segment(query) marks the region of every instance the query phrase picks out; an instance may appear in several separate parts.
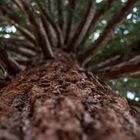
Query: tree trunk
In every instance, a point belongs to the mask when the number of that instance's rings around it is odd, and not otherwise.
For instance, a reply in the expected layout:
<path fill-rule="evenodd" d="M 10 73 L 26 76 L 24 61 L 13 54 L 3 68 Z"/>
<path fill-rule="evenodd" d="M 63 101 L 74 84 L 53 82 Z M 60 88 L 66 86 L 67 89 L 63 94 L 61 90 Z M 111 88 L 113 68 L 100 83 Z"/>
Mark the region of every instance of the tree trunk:
<path fill-rule="evenodd" d="M 55 54 L 56 58 L 51 60 L 41 60 L 40 57 L 34 59 L 32 65 L 27 69 L 19 75 L 11 82 L 0 90 L 0 140 L 139 140 L 140 138 L 139 125 L 132 115 L 132 111 L 127 102 L 123 97 L 117 97 L 114 92 L 107 86 L 98 80 L 98 78 L 89 72 L 79 65 L 74 55 L 70 55 L 60 50 L 55 50 Z"/>

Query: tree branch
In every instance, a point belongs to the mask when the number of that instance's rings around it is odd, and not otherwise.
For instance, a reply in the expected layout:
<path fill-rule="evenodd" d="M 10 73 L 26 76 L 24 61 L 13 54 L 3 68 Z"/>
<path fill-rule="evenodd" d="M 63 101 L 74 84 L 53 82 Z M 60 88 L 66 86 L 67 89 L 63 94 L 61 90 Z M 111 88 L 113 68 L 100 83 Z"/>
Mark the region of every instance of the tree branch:
<path fill-rule="evenodd" d="M 106 68 L 99 71 L 98 72 L 100 75 L 101 73 L 104 78 L 109 80 L 110 79 L 115 79 L 124 75 L 124 74 L 128 74 L 140 71 L 140 55 L 139 55 L 137 56 L 136 56 L 128 61 L 123 62 L 119 64 L 109 67 Z"/>
<path fill-rule="evenodd" d="M 28 30 L 30 29 L 26 29 L 27 27 L 22 26 L 22 25 L 20 21 L 20 19 L 17 19 L 19 18 L 14 15 L 10 13 L 12 13 L 12 9 L 10 12 L 9 7 L 7 7 L 1 4 L 0 6 L 0 10 L 2 14 L 2 15 L 6 15 L 8 19 L 8 21 L 14 25 L 15 25 L 15 26 L 24 37 L 28 40 L 34 44 L 36 44 L 34 35 Z"/>
<path fill-rule="evenodd" d="M 84 43 L 87 39 L 89 36 L 90 35 L 93 33 L 93 30 L 98 23 L 101 18 L 111 9 L 113 5 L 116 1 L 117 0 L 107 0 L 107 5 L 104 7 L 100 9 L 96 10 L 96 12 L 91 24 L 89 27 L 87 32 L 86 33 L 85 37 L 84 37 L 82 42 L 81 43 L 81 44 L 85 44 Z"/>
<path fill-rule="evenodd" d="M 69 45 L 68 43 L 68 48 L 66 48 L 70 51 L 72 51 L 76 50 L 76 49 L 80 44 L 85 36 L 88 30 L 88 29 L 91 25 L 92 21 L 94 17 L 96 7 L 95 9 L 96 4 L 95 6 L 95 1 L 91 0 L 88 0 L 86 11 L 84 17 L 83 19 L 82 17 L 82 19 L 79 26 L 78 27 L 78 28 L 74 34 L 71 40 L 70 41 Z"/>
<path fill-rule="evenodd" d="M 4 87 L 8 82 L 6 79 L 0 79 L 0 89 Z"/>
<path fill-rule="evenodd" d="M 53 39 L 54 39 L 50 29 L 50 26 L 47 20 L 46 19 L 45 14 L 44 16 L 44 12 L 46 12 L 42 6 L 39 0 L 36 0 L 36 2 L 40 12 L 40 17 L 43 25 L 46 33 L 48 37 L 48 39 L 52 47 L 54 46 Z"/>
<path fill-rule="evenodd" d="M 71 32 L 73 19 L 75 7 L 76 7 L 76 2 L 78 1 L 72 0 L 68 0 L 69 4 L 68 2 L 68 14 L 66 18 L 67 18 L 66 23 L 66 30 L 64 44 L 67 45 L 69 41 Z"/>
<path fill-rule="evenodd" d="M 19 65 L 16 63 L 18 62 L 16 62 L 11 58 L 10 58 L 5 50 L 6 49 L 0 48 L 0 63 L 1 67 L 7 71 L 9 75 L 15 76 L 17 74 L 21 71 L 21 69 Z"/>
<path fill-rule="evenodd" d="M 29 20 L 34 29 L 34 33 L 38 43 L 40 46 L 44 55 L 45 59 L 52 58 L 53 58 L 53 53 L 51 48 L 50 43 L 46 34 L 44 30 L 43 25 L 39 23 L 39 22 L 36 18 L 35 16 L 32 8 L 26 0 L 20 0 L 21 3 L 24 9 L 27 14 Z"/>
<path fill-rule="evenodd" d="M 47 0 L 48 8 L 48 10 L 51 16 L 53 15 L 52 12 L 52 1 L 51 0 Z"/>
<path fill-rule="evenodd" d="M 11 44 L 8 43 L 4 44 L 0 43 L 0 45 L 4 47 L 7 51 L 10 51 L 15 53 L 19 55 L 21 55 L 25 57 L 31 58 L 31 57 L 35 56 L 35 53 L 25 48 L 20 48 Z"/>
<path fill-rule="evenodd" d="M 36 43 L 36 41 L 34 35 L 29 31 L 25 28 L 13 22 L 12 22 L 19 32 L 29 41 L 35 45 Z"/>
<path fill-rule="evenodd" d="M 27 65 L 31 64 L 32 60 L 31 62 L 31 59 L 25 59 L 24 57 L 18 56 L 19 57 L 14 57 L 14 60 L 19 64 L 23 66 L 27 66 Z"/>
<path fill-rule="evenodd" d="M 59 46 L 63 47 L 64 41 L 64 39 L 61 31 L 59 27 L 51 18 L 45 10 L 41 5 L 39 1 L 39 0 L 36 1 L 36 2 L 38 6 L 40 9 L 41 13 L 49 24 L 51 25 L 53 29 L 56 34 L 58 42 L 58 47 L 61 47 Z"/>
<path fill-rule="evenodd" d="M 12 45 L 16 47 L 30 49 L 28 50 L 32 51 L 36 53 L 40 51 L 34 46 L 34 45 L 27 41 L 28 40 L 15 38 L 14 37 L 8 38 L 0 37 L 0 43 L 2 43 L 6 44 L 7 43 Z"/>
<path fill-rule="evenodd" d="M 93 66 L 92 66 L 88 69 L 92 69 L 94 72 L 94 68 L 97 72 L 99 70 L 100 72 L 100 70 L 110 66 L 110 67 L 114 67 L 113 66 L 120 63 L 121 62 L 126 61 L 130 59 L 139 54 L 140 54 L 140 40 L 136 40 L 138 41 L 135 41 L 129 45 L 116 49 L 115 51 L 110 53 L 110 54 L 105 55 L 107 56 L 103 56 L 101 61 L 100 62 L 99 61 L 97 65 Z M 128 55 L 126 59 L 125 54 L 126 50 L 129 50 L 129 54 Z"/>
<path fill-rule="evenodd" d="M 94 57 L 98 49 L 103 45 L 105 46 L 110 39 L 112 35 L 115 30 L 121 23 L 125 17 L 131 9 L 138 1 L 139 0 L 128 0 L 126 3 L 126 5 L 122 7 L 122 8 L 118 14 L 112 18 L 112 19 L 108 24 L 98 39 L 93 43 L 87 47 L 88 49 L 84 52 L 81 53 L 78 57 L 79 61 L 84 64 L 86 63 Z"/>
<path fill-rule="evenodd" d="M 59 26 L 62 32 L 64 32 L 64 17 L 63 8 L 63 4 L 62 0 L 56 0 L 57 9 L 58 13 L 58 20 Z"/>

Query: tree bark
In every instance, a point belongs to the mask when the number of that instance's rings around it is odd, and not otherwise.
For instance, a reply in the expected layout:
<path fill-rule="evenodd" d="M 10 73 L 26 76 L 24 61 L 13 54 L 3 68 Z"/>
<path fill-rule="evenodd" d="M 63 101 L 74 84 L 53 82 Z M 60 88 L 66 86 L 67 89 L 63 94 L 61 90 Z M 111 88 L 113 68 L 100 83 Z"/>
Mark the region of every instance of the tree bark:
<path fill-rule="evenodd" d="M 131 115 L 130 108 L 126 100 L 122 97 L 117 97 L 114 92 L 107 86 L 98 80 L 98 78 L 89 72 L 79 65 L 74 55 L 70 55 L 60 50 L 55 50 L 55 54 L 56 58 L 51 60 L 46 61 L 40 58 L 40 56 L 34 59 L 31 65 L 9 84 L 0 90 L 0 139 L 13 140 L 139 140 L 140 138 L 139 126 L 133 116 Z"/>

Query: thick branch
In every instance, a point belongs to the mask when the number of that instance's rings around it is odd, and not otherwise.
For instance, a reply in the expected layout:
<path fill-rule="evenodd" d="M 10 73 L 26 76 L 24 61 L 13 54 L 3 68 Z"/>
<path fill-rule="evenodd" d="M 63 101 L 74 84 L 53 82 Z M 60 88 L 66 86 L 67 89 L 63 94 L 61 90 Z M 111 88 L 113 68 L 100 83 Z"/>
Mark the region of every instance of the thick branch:
<path fill-rule="evenodd" d="M 4 87 L 7 83 L 7 80 L 3 79 L 0 79 L 0 89 Z"/>
<path fill-rule="evenodd" d="M 51 16 L 53 15 L 52 12 L 52 1 L 51 0 L 47 0 L 48 8 L 48 10 Z"/>
<path fill-rule="evenodd" d="M 137 114 L 138 112 L 140 116 L 140 101 L 138 102 L 128 99 L 127 98 L 128 103 L 132 108 L 133 110 L 134 108 Z M 139 108 L 136 108 L 137 107 Z"/>
<path fill-rule="evenodd" d="M 91 45 L 87 47 L 88 49 L 84 52 L 80 54 L 78 58 L 80 62 L 85 64 L 87 62 L 94 57 L 98 49 L 103 45 L 105 46 L 110 39 L 112 35 L 115 30 L 121 23 L 125 17 L 131 9 L 138 1 L 139 0 L 128 0 L 126 3 L 126 4 L 120 11 L 117 15 L 112 18 L 112 19 L 108 24 L 98 39 L 93 43 Z"/>
<path fill-rule="evenodd" d="M 41 5 L 39 1 L 40 0 L 37 0 L 36 3 L 37 3 L 39 8 L 40 8 L 40 11 L 43 16 L 46 20 L 52 27 L 57 37 L 58 43 L 58 47 L 61 47 L 59 46 L 63 47 L 64 41 L 64 39 L 61 31 L 59 27 L 52 19 Z"/>
<path fill-rule="evenodd" d="M 17 62 L 19 62 L 17 63 L 23 66 L 26 66 L 30 64 L 31 64 L 32 61 L 29 59 L 25 59 L 24 57 L 18 56 L 16 57 L 14 57 L 14 60 Z"/>
<path fill-rule="evenodd" d="M 34 33 L 38 43 L 39 44 L 41 48 L 45 58 L 47 59 L 48 58 L 53 58 L 53 54 L 48 38 L 44 30 L 43 25 L 39 23 L 39 22 L 36 18 L 34 14 L 33 10 L 26 0 L 20 0 L 21 4 L 22 4 L 25 11 L 26 12 L 30 22 L 32 25 L 34 29 Z"/>
<path fill-rule="evenodd" d="M 36 53 L 32 50 L 30 50 L 34 48 L 30 48 L 30 45 L 24 42 L 23 41 L 23 40 L 14 39 L 10 39 L 0 38 L 0 46 L 4 48 L 9 51 L 16 52 L 14 53 L 19 54 L 26 57 L 30 57 L 29 58 L 34 56 Z"/>
<path fill-rule="evenodd" d="M 76 49 L 80 44 L 85 36 L 88 30 L 88 29 L 91 25 L 92 21 L 94 17 L 95 11 L 95 1 L 91 0 L 88 0 L 88 2 L 86 10 L 84 17 L 84 19 L 83 17 L 78 28 L 70 41 L 70 43 L 68 45 L 68 50 L 72 51 L 75 50 L 76 50 Z"/>
<path fill-rule="evenodd" d="M 25 48 L 20 48 L 11 44 L 7 44 L 9 43 L 1 45 L 5 47 L 4 48 L 8 51 L 10 51 L 23 56 L 26 57 L 30 58 L 36 55 L 35 54 L 35 53 Z"/>
<path fill-rule="evenodd" d="M 15 24 L 14 25 L 25 38 L 34 44 L 36 44 L 34 35 L 28 30 L 30 29 L 26 29 L 27 27 L 22 26 L 20 19 L 17 19 L 19 18 L 14 15 L 10 13 L 12 13 L 12 12 L 11 8 L 9 11 L 9 7 L 7 7 L 1 4 L 0 6 L 0 10 L 2 14 L 2 15 L 6 15 L 8 19 L 8 20 L 11 24 Z"/>
<path fill-rule="evenodd" d="M 10 9 L 12 8 L 10 7 L 5 4 L 4 5 L 2 1 L 0 4 L 0 11 L 2 15 L 6 16 L 10 19 L 14 21 L 16 23 L 21 25 L 22 23 L 19 17 L 13 10 L 14 9 Z"/>
<path fill-rule="evenodd" d="M 65 39 L 64 43 L 66 46 L 69 41 L 71 32 L 73 19 L 74 15 L 74 11 L 76 6 L 76 1 L 74 0 L 68 0 L 69 4 L 68 2 L 68 14 L 66 18 L 67 18 L 66 23 L 66 28 Z"/>
<path fill-rule="evenodd" d="M 63 4 L 62 0 L 56 0 L 57 9 L 58 13 L 58 20 L 59 26 L 62 32 L 64 31 L 64 19 L 63 8 Z"/>
<path fill-rule="evenodd" d="M 16 63 L 18 62 L 16 62 L 11 58 L 10 58 L 5 50 L 6 49 L 0 48 L 0 63 L 1 67 L 7 71 L 9 75 L 15 76 L 17 74 L 21 71 L 21 69 L 19 65 Z"/>
<path fill-rule="evenodd" d="M 94 72 L 94 68 L 97 71 L 105 68 L 106 67 L 113 67 L 113 65 L 119 64 L 121 62 L 126 61 L 130 59 L 139 54 L 140 54 L 140 40 L 136 41 L 135 41 L 129 45 L 116 49 L 115 51 L 108 54 L 104 56 L 103 55 L 101 61 L 99 61 L 97 65 L 92 66 L 88 69 L 92 69 Z M 126 50 L 129 50 L 129 54 L 126 59 L 125 54 Z"/>
<path fill-rule="evenodd" d="M 33 34 L 25 28 L 15 23 L 13 23 L 15 26 L 17 30 L 19 30 L 20 33 L 29 41 L 34 44 L 36 44 L 35 38 Z"/>
<path fill-rule="evenodd" d="M 46 33 L 48 37 L 48 39 L 50 43 L 50 44 L 53 48 L 54 44 L 53 41 L 54 37 L 53 39 L 53 34 L 51 33 L 50 26 L 44 14 L 44 12 L 46 12 L 40 3 L 40 1 L 38 0 L 36 2 L 38 6 L 40 13 L 40 17 L 43 25 Z"/>
<path fill-rule="evenodd" d="M 86 33 L 85 38 L 84 36 L 83 40 L 81 44 L 85 44 L 84 43 L 87 39 L 89 36 L 90 35 L 93 33 L 93 30 L 98 23 L 101 18 L 111 9 L 113 5 L 116 1 L 117 0 L 107 0 L 107 5 L 104 7 L 100 9 L 96 10 L 96 12 L 91 24 L 89 27 L 87 32 Z"/>
<path fill-rule="evenodd" d="M 7 43 L 12 45 L 16 47 L 29 49 L 31 51 L 35 52 L 39 52 L 39 50 L 31 43 L 24 39 L 12 38 L 8 38 L 0 37 L 0 43 L 2 43 L 6 44 Z"/>
<path fill-rule="evenodd" d="M 113 79 L 123 76 L 124 74 L 128 74 L 140 71 L 140 57 L 139 55 L 133 58 L 128 61 L 123 62 L 119 64 L 115 65 L 112 67 L 108 67 L 97 72 L 100 74 L 102 74 L 102 76 L 106 79 Z"/>

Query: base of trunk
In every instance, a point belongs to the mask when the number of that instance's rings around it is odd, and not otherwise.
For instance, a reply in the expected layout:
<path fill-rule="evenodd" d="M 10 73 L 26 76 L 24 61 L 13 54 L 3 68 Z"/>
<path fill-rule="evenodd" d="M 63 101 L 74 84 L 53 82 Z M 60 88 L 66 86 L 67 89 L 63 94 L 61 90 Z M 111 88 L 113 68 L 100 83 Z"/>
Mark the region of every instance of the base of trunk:
<path fill-rule="evenodd" d="M 130 113 L 130 108 L 127 102 L 124 98 L 115 96 L 114 92 L 108 87 L 102 83 L 91 73 L 87 71 L 79 65 L 74 57 L 67 54 L 57 49 L 56 54 L 56 59 L 45 61 L 44 62 L 38 59 L 36 59 L 32 66 L 26 70 L 19 76 L 8 85 L 0 90 L 0 140 L 4 139 L 9 140 L 132 140 L 140 139 L 139 132 L 138 133 L 139 127 L 135 120 Z"/>

